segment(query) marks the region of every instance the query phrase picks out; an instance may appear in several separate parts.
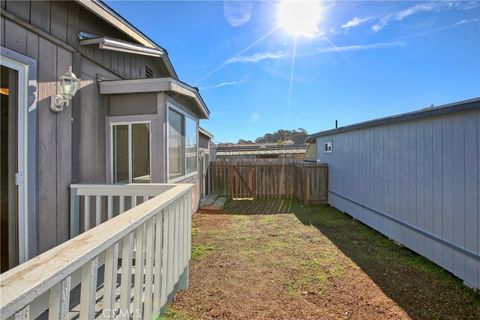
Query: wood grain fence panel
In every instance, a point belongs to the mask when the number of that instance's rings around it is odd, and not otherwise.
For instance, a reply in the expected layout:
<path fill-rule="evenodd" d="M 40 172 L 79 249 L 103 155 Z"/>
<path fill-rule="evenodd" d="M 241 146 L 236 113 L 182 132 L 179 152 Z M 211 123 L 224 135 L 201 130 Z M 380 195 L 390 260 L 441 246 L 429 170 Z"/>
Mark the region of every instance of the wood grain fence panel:
<path fill-rule="evenodd" d="M 249 160 L 227 161 L 213 161 L 210 165 L 210 177 L 211 193 L 226 196 L 230 198 L 256 198 L 260 199 L 277 198 L 285 198 L 290 199 L 295 197 L 304 202 L 311 203 L 326 203 L 328 192 L 328 167 L 324 164 L 309 163 L 292 161 L 272 161 L 260 159 L 247 159 Z"/>

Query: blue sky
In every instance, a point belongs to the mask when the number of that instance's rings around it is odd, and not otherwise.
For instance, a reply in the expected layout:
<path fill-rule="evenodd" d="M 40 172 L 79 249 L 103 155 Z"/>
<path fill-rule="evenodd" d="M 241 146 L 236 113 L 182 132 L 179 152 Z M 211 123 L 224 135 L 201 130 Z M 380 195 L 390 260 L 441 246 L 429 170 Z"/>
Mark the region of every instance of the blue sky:
<path fill-rule="evenodd" d="M 211 120 L 201 122 L 202 126 L 214 134 L 216 142 L 235 142 L 239 139 L 253 139 L 266 133 L 282 129 L 304 128 L 311 133 L 332 128 L 335 120 L 344 125 L 456 101 L 480 96 L 480 2 L 464 1 L 437 1 L 431 2 L 395 1 L 378 2 L 368 1 L 323 1 L 319 3 L 321 15 L 314 35 L 295 37 L 279 25 L 278 14 L 279 2 L 271 1 L 256 2 L 186 1 L 108 1 L 109 5 L 160 45 L 166 48 L 181 80 L 199 88 L 211 111 Z"/>

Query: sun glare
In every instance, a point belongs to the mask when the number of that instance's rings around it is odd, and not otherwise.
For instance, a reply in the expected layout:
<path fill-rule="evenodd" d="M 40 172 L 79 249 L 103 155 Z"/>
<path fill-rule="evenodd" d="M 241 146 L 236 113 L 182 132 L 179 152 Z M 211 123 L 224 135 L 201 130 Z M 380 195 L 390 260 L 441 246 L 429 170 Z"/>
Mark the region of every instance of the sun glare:
<path fill-rule="evenodd" d="M 292 1 L 284 0 L 279 4 L 278 11 L 278 18 L 280 26 L 288 32 L 296 36 L 313 37 L 318 31 L 318 25 L 321 15 L 321 9 L 319 3 L 316 1 Z"/>

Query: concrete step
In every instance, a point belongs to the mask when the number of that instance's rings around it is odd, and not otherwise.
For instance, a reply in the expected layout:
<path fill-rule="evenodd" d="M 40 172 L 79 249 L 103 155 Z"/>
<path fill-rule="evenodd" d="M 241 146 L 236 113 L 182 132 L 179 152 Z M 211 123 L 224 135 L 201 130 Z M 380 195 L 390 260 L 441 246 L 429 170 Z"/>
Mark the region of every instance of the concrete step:
<path fill-rule="evenodd" d="M 210 195 L 205 198 L 205 199 L 201 201 L 200 205 L 200 209 L 207 210 L 223 210 L 226 202 L 228 198 L 223 197 L 219 197 L 216 195 Z"/>
<path fill-rule="evenodd" d="M 215 194 L 211 194 L 207 196 L 200 201 L 200 209 L 205 209 L 205 208 L 210 206 L 214 203 L 218 196 Z"/>

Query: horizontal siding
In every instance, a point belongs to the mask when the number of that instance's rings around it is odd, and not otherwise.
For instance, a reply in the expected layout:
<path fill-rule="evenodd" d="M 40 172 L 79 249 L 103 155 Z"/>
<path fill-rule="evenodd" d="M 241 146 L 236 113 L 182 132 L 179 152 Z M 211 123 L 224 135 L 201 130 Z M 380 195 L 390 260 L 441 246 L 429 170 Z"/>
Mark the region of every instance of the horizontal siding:
<path fill-rule="evenodd" d="M 480 264 L 479 260 L 480 226 L 479 190 L 480 120 L 480 104 L 478 110 L 453 113 L 446 115 L 356 130 L 317 138 L 317 158 L 329 164 L 329 203 L 440 265 L 474 287 L 480 287 Z M 325 141 L 333 141 L 333 154 L 326 154 L 322 151 Z"/>

